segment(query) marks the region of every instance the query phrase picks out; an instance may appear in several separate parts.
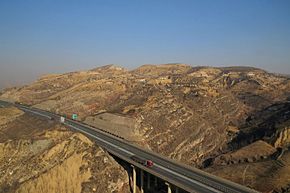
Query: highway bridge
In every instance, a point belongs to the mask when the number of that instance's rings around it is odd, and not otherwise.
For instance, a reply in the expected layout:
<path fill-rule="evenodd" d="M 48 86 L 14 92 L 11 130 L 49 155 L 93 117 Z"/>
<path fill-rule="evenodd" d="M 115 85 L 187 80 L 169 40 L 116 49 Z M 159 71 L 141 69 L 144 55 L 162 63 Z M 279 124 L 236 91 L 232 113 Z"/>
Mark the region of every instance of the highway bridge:
<path fill-rule="evenodd" d="M 147 173 L 147 178 L 151 177 L 157 177 L 165 181 L 168 188 L 168 193 L 171 193 L 172 191 L 179 192 L 180 189 L 191 193 L 195 192 L 206 193 L 210 192 L 215 193 L 227 192 L 228 193 L 254 193 L 256 191 L 244 186 L 232 182 L 212 175 L 190 166 L 182 164 L 133 144 L 127 141 L 105 132 L 100 129 L 89 126 L 80 122 L 68 119 L 65 120 L 64 124 L 68 127 L 87 136 L 95 141 L 102 148 L 121 159 L 131 164 L 133 169 L 132 175 L 133 181 L 133 192 L 136 193 L 136 168 L 140 169 L 141 180 L 140 185 L 141 192 L 144 192 L 144 173 Z M 30 107 L 22 104 L 16 104 L 3 101 L 0 101 L 0 107 L 12 105 L 28 113 L 31 113 L 49 119 L 60 120 L 61 116 L 56 114 L 39 109 Z M 151 168 L 138 163 L 130 158 L 134 155 L 148 160 L 152 160 L 154 164 Z M 147 180 L 147 189 L 150 188 L 150 181 Z"/>

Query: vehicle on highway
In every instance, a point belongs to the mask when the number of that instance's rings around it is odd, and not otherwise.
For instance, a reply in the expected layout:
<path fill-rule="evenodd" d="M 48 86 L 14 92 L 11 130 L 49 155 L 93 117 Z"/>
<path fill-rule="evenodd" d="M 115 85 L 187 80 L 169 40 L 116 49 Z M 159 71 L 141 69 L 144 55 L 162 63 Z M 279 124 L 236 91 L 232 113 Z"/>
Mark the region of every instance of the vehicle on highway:
<path fill-rule="evenodd" d="M 152 160 L 149 160 L 141 158 L 137 156 L 134 155 L 130 157 L 132 160 L 147 167 L 152 167 L 154 165 Z"/>
<path fill-rule="evenodd" d="M 29 107 L 30 106 L 21 102 L 17 102 L 17 101 L 13 103 L 16 105 L 17 107 L 17 105 Z"/>
<path fill-rule="evenodd" d="M 65 123 L 65 117 L 64 116 L 60 116 L 60 121 L 61 123 Z"/>

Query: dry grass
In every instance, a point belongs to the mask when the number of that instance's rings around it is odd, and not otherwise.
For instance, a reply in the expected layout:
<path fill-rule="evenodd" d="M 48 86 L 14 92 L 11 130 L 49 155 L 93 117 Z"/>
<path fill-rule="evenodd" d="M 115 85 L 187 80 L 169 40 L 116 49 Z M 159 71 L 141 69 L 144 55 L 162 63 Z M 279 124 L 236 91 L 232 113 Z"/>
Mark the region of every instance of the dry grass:
<path fill-rule="evenodd" d="M 90 170 L 83 173 L 80 172 L 80 167 L 82 164 L 82 155 L 78 154 L 74 154 L 74 155 L 67 159 L 62 164 L 57 166 L 33 180 L 26 182 L 20 186 L 16 193 L 49 193 L 81 193 L 81 184 L 89 179 L 90 175 Z"/>
<path fill-rule="evenodd" d="M 14 107 L 10 107 L 6 108 L 0 108 L 0 128 L 3 124 L 4 125 L 12 121 L 16 118 L 24 113 L 24 112 Z"/>
<path fill-rule="evenodd" d="M 218 176 L 222 177 L 235 182 L 255 189 L 261 192 L 269 192 L 273 190 L 279 190 L 284 187 L 290 184 L 290 154 L 288 151 L 279 161 L 274 160 L 270 160 L 256 163 L 238 164 L 226 166 L 222 166 L 209 168 L 206 171 Z"/>

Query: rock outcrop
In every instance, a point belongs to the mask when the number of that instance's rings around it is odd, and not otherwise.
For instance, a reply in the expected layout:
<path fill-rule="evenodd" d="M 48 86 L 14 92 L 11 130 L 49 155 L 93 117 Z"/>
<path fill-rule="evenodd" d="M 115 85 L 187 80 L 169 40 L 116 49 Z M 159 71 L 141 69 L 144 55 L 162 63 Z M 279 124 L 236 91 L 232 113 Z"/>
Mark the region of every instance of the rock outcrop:
<path fill-rule="evenodd" d="M 285 128 L 280 131 L 276 133 L 278 134 L 276 135 L 277 137 L 274 142 L 274 145 L 276 148 L 281 147 L 289 147 L 290 145 L 290 128 L 288 127 Z"/>

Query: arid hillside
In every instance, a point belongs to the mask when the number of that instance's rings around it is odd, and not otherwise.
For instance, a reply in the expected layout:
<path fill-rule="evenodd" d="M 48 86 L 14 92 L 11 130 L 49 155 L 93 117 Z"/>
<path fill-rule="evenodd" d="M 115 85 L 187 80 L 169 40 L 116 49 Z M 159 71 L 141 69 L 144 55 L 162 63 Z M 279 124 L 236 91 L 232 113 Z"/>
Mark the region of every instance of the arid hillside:
<path fill-rule="evenodd" d="M 290 126 L 290 81 L 289 77 L 269 73 L 260 69 L 248 67 L 226 67 L 222 68 L 204 67 L 194 67 L 183 64 L 167 64 L 165 65 L 145 65 L 131 71 L 112 65 L 104 66 L 88 71 L 76 72 L 59 75 L 49 75 L 41 78 L 32 84 L 19 88 L 13 88 L 4 90 L 0 98 L 6 100 L 21 102 L 29 105 L 69 116 L 73 113 L 77 113 L 80 120 L 114 133 L 154 151 L 187 164 L 204 169 L 222 176 L 227 169 L 239 167 L 243 164 L 253 164 L 267 162 L 283 158 L 288 149 L 290 142 L 289 130 Z M 260 181 L 253 183 L 245 183 L 250 187 L 266 192 L 275 189 L 281 191 L 290 184 L 290 180 L 261 189 Z M 228 178 L 239 183 L 244 183 L 238 179 L 229 175 Z M 272 173 L 273 179 L 276 174 Z M 249 169 L 256 166 L 252 165 Z"/>
<path fill-rule="evenodd" d="M 52 121 L 50 122 L 41 118 L 26 114 L 14 108 L 0 108 L 0 130 L 1 134 L 0 139 L 0 192 L 5 193 L 9 192 L 24 193 L 38 192 L 39 193 L 64 193 L 68 192 L 83 193 L 97 192 L 102 193 L 121 192 L 129 192 L 129 184 L 127 172 L 109 155 L 87 138 L 80 134 L 71 132 L 64 127 Z"/>

